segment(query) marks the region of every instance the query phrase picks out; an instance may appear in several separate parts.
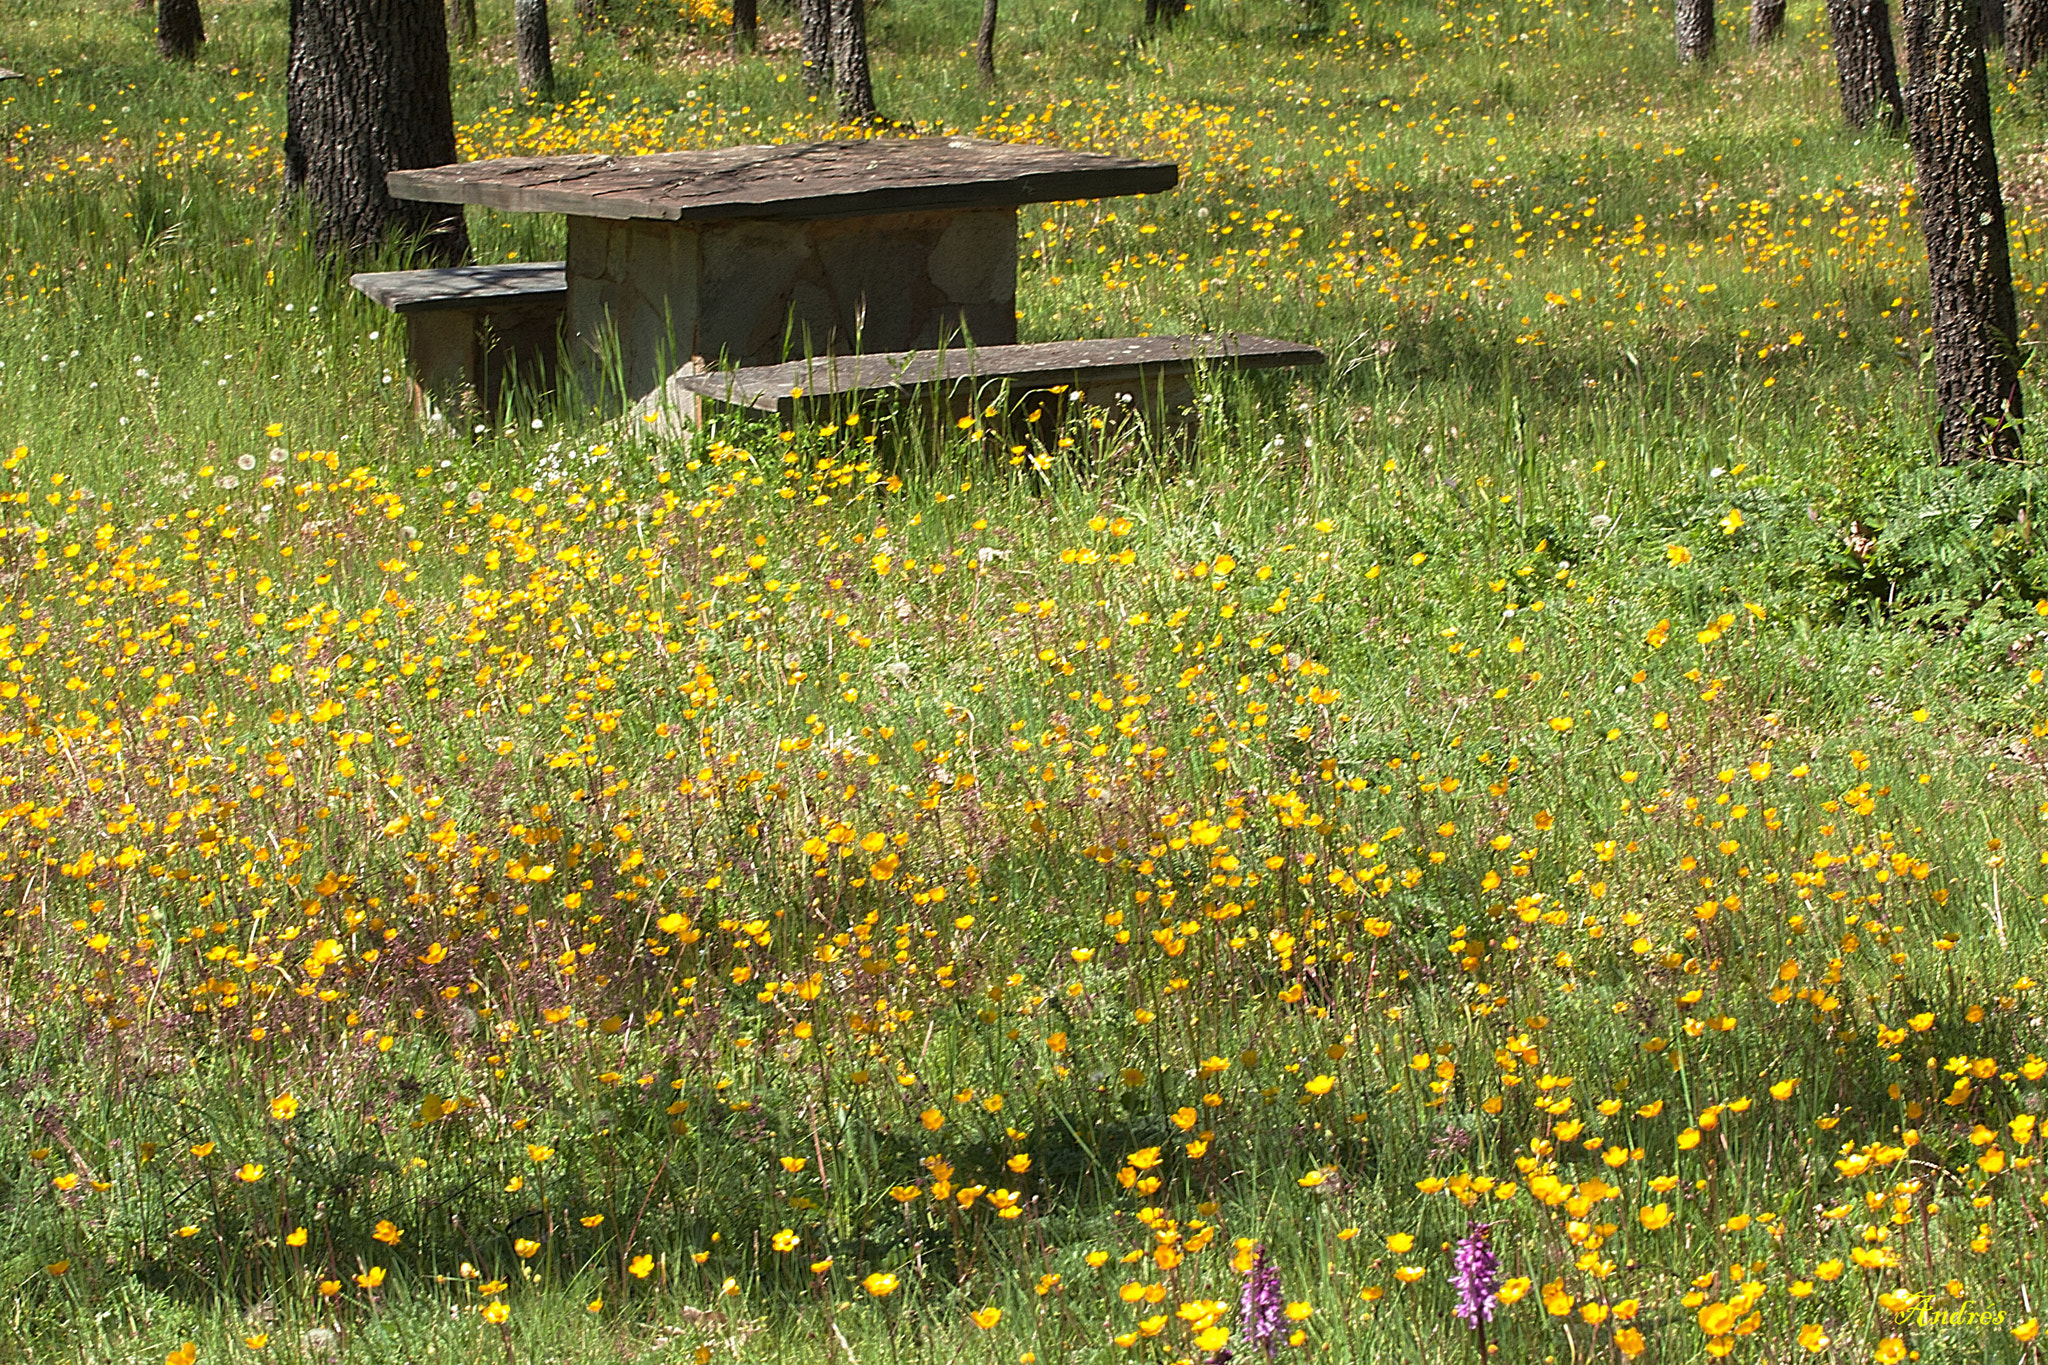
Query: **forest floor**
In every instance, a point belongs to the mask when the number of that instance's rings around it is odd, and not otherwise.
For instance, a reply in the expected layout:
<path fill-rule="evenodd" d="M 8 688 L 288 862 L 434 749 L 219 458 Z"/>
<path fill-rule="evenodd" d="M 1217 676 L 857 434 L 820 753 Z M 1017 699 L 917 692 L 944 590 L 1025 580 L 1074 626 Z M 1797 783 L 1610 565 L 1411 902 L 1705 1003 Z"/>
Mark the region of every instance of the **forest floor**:
<path fill-rule="evenodd" d="M 1010 0 L 993 91 L 974 72 L 969 8 L 883 0 L 870 32 L 883 111 L 920 128 L 1176 159 L 1177 193 L 1027 211 L 1019 294 L 1028 339 L 1231 327 L 1323 345 L 1326 370 L 1207 386 L 1193 451 L 1051 431 L 1020 446 L 900 450 L 885 412 L 835 427 L 729 423 L 689 446 L 619 441 L 595 415 L 529 401 L 472 443 L 422 432 L 409 415 L 399 329 L 316 257 L 280 186 L 284 4 L 222 5 L 196 67 L 168 67 L 127 5 L 11 7 L 0 114 L 0 1359 L 46 1362 L 1135 1361 L 1249 1360 L 2040 1361 L 2048 806 L 2041 757 L 2048 579 L 2035 470 L 1933 466 L 1924 263 L 1904 146 L 1840 122 L 1820 6 L 1803 2 L 1766 53 L 1725 13 L 1720 59 L 1682 72 L 1656 6 L 1397 0 L 1306 10 L 1213 0 L 1141 43 L 1136 12 Z M 775 10 L 760 54 L 727 56 L 711 16 L 623 5 L 591 35 L 560 5 L 557 98 L 516 92 L 503 12 L 455 69 L 462 152 L 641 151 L 832 135 Z M 2025 339 L 2048 317 L 2044 88 L 1996 80 Z M 559 256 L 559 222 L 472 212 L 480 260 Z M 1498 1261 L 1484 1334 L 1454 1315 L 1453 1249 L 1483 1235 Z"/>

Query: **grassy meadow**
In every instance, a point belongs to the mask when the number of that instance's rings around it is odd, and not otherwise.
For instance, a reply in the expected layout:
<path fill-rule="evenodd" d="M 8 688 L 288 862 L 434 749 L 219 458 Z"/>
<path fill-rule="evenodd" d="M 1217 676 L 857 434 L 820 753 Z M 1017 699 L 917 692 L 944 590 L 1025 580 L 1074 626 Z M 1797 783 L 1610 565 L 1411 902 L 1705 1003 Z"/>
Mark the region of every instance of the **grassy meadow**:
<path fill-rule="evenodd" d="M 1200 1 L 1174 30 L 1137 42 L 1138 7 L 1007 0 L 993 91 L 974 74 L 968 6 L 882 0 L 870 21 L 882 109 L 919 127 L 1176 159 L 1176 194 L 1027 210 L 1019 297 L 1026 339 L 1231 327 L 1320 343 L 1327 369 L 1207 387 L 1196 449 L 1098 448 L 1085 432 L 893 455 L 886 413 L 837 427 L 726 424 L 688 446 L 624 440 L 591 413 L 527 402 L 473 442 L 422 432 L 410 418 L 398 330 L 307 249 L 307 223 L 280 195 L 284 3 L 220 4 L 196 68 L 165 66 L 128 5 L 9 0 L 1 42 L 0 302 L 0 1360 L 48 1362 L 846 1362 L 1514 1361 L 2041 1362 L 2048 1279 L 2045 1173 L 2048 589 L 2036 471 L 1933 467 L 1924 268 L 1905 148 L 1841 126 L 1819 5 L 1801 0 L 1778 47 L 1752 56 L 1731 8 L 1715 64 L 1677 71 L 1666 13 L 1649 4 Z M 761 53 L 728 57 L 713 16 L 618 0 L 611 29 L 584 36 L 559 2 L 556 97 L 515 91 L 505 5 L 454 73 L 463 155 L 716 146 L 835 132 L 801 87 L 788 13 L 769 5 Z M 2044 87 L 1995 83 L 2026 341 L 2048 315 Z M 1480 1223 L 1500 1265 L 1483 1334 L 1454 1314 L 1453 1251 Z M 560 221 L 472 213 L 480 260 L 559 255 Z"/>

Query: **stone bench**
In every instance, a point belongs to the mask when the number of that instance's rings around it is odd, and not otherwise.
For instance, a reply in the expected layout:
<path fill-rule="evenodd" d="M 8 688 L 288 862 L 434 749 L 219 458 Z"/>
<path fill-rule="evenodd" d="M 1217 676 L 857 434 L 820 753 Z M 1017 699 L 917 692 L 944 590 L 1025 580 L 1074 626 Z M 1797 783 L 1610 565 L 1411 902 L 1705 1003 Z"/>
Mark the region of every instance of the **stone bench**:
<path fill-rule="evenodd" d="M 1012 429 L 1020 416 L 1051 433 L 1077 402 L 1105 420 L 1141 417 L 1159 432 L 1184 436 L 1193 429 L 1193 373 L 1202 368 L 1269 369 L 1323 364 L 1324 354 L 1314 347 L 1243 334 L 1217 334 L 1072 341 L 836 356 L 730 370 L 678 372 L 638 410 L 636 424 L 667 431 L 701 422 L 715 404 L 777 415 L 787 424 L 803 416 L 827 421 L 858 405 L 862 397 L 892 395 L 930 400 L 932 417 L 954 422 L 998 408 Z"/>
<path fill-rule="evenodd" d="M 515 379 L 536 393 L 553 389 L 567 298 L 564 262 L 555 261 L 354 274 L 349 283 L 362 294 L 405 319 L 407 354 L 415 411 L 425 420 L 445 420 L 457 416 L 496 416 L 509 383 Z"/>

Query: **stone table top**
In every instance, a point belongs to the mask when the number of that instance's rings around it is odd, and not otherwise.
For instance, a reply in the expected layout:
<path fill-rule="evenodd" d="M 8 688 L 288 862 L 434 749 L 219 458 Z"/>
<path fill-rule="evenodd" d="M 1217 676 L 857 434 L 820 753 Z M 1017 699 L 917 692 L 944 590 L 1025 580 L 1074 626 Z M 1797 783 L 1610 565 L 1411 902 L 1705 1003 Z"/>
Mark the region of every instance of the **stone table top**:
<path fill-rule="evenodd" d="M 808 220 L 918 211 L 994 207 L 1167 191 L 1178 183 L 1177 165 L 966 138 L 908 138 L 736 147 L 635 156 L 580 155 L 502 158 L 388 173 L 387 186 L 395 198 L 597 218 L 684 221 L 775 218 Z"/>

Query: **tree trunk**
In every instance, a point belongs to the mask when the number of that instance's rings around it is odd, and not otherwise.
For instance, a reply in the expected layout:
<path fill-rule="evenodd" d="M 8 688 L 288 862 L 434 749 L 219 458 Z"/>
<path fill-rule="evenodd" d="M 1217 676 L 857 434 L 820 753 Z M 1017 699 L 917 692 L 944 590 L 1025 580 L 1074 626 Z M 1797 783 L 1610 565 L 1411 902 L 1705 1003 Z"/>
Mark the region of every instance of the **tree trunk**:
<path fill-rule="evenodd" d="M 2004 46 L 2008 20 L 2005 0 L 1981 0 L 1980 19 L 1982 43 L 1987 50 L 1994 46 Z"/>
<path fill-rule="evenodd" d="M 546 94 L 552 91 L 553 81 L 550 34 L 546 0 L 514 0 L 515 45 L 518 80 L 523 89 Z"/>
<path fill-rule="evenodd" d="M 1187 0 L 1145 0 L 1144 25 L 1146 31 L 1150 32 L 1162 21 L 1169 29 L 1177 19 L 1186 12 Z"/>
<path fill-rule="evenodd" d="M 587 34 L 605 26 L 609 18 L 605 0 L 575 0 L 575 9 L 580 33 Z"/>
<path fill-rule="evenodd" d="M 1902 9 L 1909 76 L 1908 127 L 1916 163 L 1918 211 L 1929 264 L 1937 391 L 1942 410 L 1940 456 L 1948 465 L 1976 458 L 2017 459 L 2020 449 L 2018 425 L 2023 413 L 2018 371 L 2017 318 L 1993 133 L 1978 0 L 1905 0 Z"/>
<path fill-rule="evenodd" d="M 2044 50 L 2048 50 L 2048 0 L 2010 0 L 2007 10 L 2005 59 L 2008 72 L 2016 76 L 2039 66 Z"/>
<path fill-rule="evenodd" d="M 478 25 L 476 7 L 476 0 L 451 0 L 448 17 L 451 39 L 454 44 L 464 49 L 474 48 L 478 40 Z"/>
<path fill-rule="evenodd" d="M 1827 0 L 1827 11 L 1838 76 L 1838 87 L 1845 120 L 1854 128 L 1868 128 L 1875 116 L 1889 132 L 1899 130 L 1905 121 L 1887 0 Z"/>
<path fill-rule="evenodd" d="M 866 37 L 864 0 L 830 0 L 832 63 L 841 120 L 863 123 L 878 121 L 879 117 L 873 93 Z"/>
<path fill-rule="evenodd" d="M 798 0 L 801 33 L 800 42 L 803 80 L 806 90 L 818 95 L 830 87 L 832 76 L 832 0 Z"/>
<path fill-rule="evenodd" d="M 1706 61 L 1712 56 L 1715 36 L 1715 16 L 1713 0 L 1677 0 L 1674 9 L 1677 50 L 1679 60 L 1685 63 Z"/>
<path fill-rule="evenodd" d="M 450 95 L 444 0 L 292 0 L 287 81 L 287 185 L 306 194 L 317 214 L 315 242 L 322 251 L 349 256 L 365 254 L 396 234 L 412 234 L 428 257 L 451 264 L 468 258 L 469 243 L 461 207 L 394 199 L 385 186 L 387 171 L 448 164 L 457 159 Z"/>
<path fill-rule="evenodd" d="M 1752 0 L 1749 37 L 1750 46 L 1754 49 L 1765 47 L 1775 41 L 1779 37 L 1786 16 L 1786 0 Z"/>
<path fill-rule="evenodd" d="M 995 42 L 998 18 L 998 0 L 984 0 L 976 50 L 978 68 L 986 81 L 992 84 L 996 81 Z"/>
<path fill-rule="evenodd" d="M 204 39 L 203 22 L 199 0 L 162 0 L 158 6 L 156 39 L 159 54 L 167 60 L 184 63 L 194 62 Z"/>
<path fill-rule="evenodd" d="M 758 45 L 758 0 L 732 0 L 731 48 L 735 53 L 755 50 Z"/>

